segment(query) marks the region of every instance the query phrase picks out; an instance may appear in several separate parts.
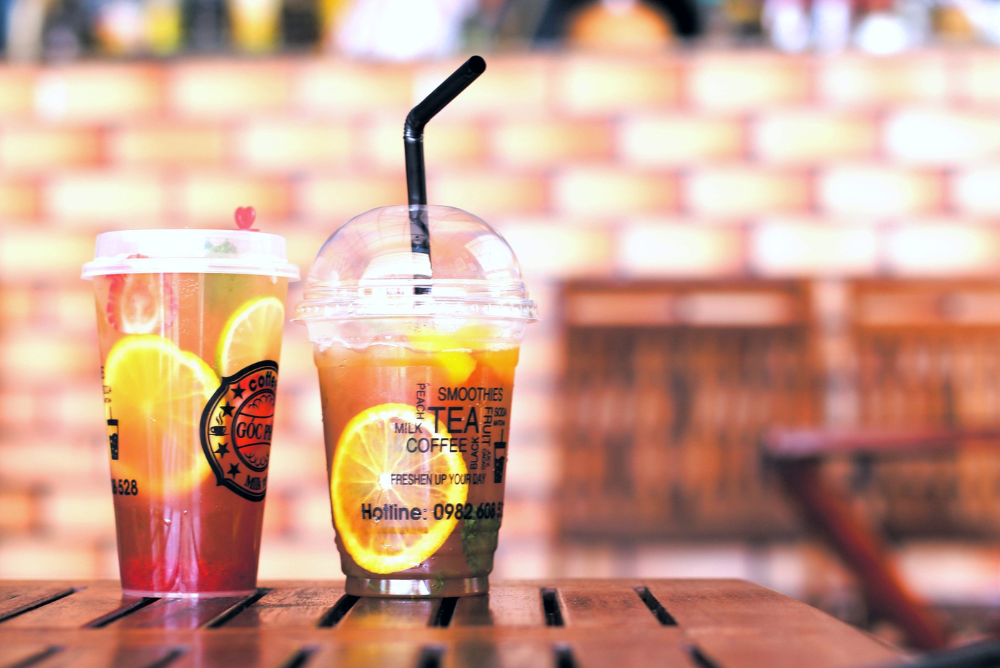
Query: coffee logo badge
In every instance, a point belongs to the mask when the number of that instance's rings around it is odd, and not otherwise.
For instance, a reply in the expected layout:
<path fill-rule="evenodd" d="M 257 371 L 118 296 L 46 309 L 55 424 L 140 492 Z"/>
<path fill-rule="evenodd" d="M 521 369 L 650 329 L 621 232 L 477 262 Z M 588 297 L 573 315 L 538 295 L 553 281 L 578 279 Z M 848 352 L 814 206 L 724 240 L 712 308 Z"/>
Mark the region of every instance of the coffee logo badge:
<path fill-rule="evenodd" d="M 261 361 L 246 367 L 236 374 L 222 378 L 221 384 L 204 409 L 200 428 L 202 448 L 216 476 L 218 485 L 223 485 L 239 495 L 252 501 L 261 501 L 265 498 L 278 373 L 278 365 L 272 361 Z"/>

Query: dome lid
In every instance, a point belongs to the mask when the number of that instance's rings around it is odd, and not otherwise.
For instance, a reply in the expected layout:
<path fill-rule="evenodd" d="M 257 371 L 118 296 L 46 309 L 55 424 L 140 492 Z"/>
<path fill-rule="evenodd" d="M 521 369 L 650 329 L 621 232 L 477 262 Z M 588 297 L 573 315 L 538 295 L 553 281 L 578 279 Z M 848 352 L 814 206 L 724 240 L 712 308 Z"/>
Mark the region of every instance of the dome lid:
<path fill-rule="evenodd" d="M 295 320 L 316 320 L 420 316 L 444 316 L 536 320 L 536 304 L 529 299 L 515 255 L 503 237 L 480 218 L 459 209 L 441 206 L 411 206 L 400 205 L 374 209 L 353 218 L 333 233 L 320 250 L 308 277 L 303 301 L 296 307 Z M 421 216 L 428 224 L 430 255 L 415 250 L 411 230 L 411 216 Z"/>

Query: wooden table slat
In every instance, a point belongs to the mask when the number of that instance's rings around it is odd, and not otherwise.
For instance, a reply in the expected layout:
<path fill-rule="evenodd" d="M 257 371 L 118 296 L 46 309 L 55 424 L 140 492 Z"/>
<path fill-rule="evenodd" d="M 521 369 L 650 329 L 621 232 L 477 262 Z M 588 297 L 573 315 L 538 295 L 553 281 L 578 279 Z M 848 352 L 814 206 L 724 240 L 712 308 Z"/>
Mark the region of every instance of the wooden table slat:
<path fill-rule="evenodd" d="M 116 583 L 108 582 L 97 582 L 77 589 L 74 593 L 14 617 L 4 622 L 0 628 L 8 629 L 21 628 L 78 628 L 101 617 L 140 600 L 130 597 L 123 597 L 120 586 Z"/>
<path fill-rule="evenodd" d="M 329 666 L 339 668 L 371 668 L 376 666 L 380 668 L 416 668 L 422 647 L 420 644 L 387 641 L 383 643 L 371 643 L 341 644 L 322 646 L 310 658 L 307 666 L 312 667 Z"/>
<path fill-rule="evenodd" d="M 510 642 L 469 641 L 457 643 L 446 649 L 442 663 L 445 668 L 460 668 L 468 666 L 479 668 L 552 668 L 555 664 L 552 644 L 533 642 Z"/>
<path fill-rule="evenodd" d="M 20 642 L 15 639 L 0 642 L 0 667 L 5 667 L 18 664 L 34 657 L 40 656 L 51 649 L 51 644 L 40 642 Z"/>
<path fill-rule="evenodd" d="M 33 608 L 72 594 L 73 587 L 29 586 L 13 586 L 9 587 L 0 587 L 0 621 L 8 620 Z"/>
<path fill-rule="evenodd" d="M 540 588 L 535 586 L 499 584 L 493 587 L 487 596 L 463 597 L 458 600 L 451 623 L 451 627 L 478 626 L 491 626 L 504 627 L 519 626 L 542 627 L 546 625 L 541 603 Z"/>
<path fill-rule="evenodd" d="M 222 625 L 227 629 L 245 628 L 304 627 L 315 626 L 319 621 L 344 595 L 343 585 L 321 587 L 285 587 L 273 589 L 253 605 Z"/>
<path fill-rule="evenodd" d="M 566 626 L 582 626 L 607 628 L 616 627 L 636 627 L 651 628 L 661 626 L 656 618 L 629 583 L 624 583 L 615 587 L 599 588 L 589 587 L 585 584 L 571 583 L 557 589 L 563 616 Z"/>
<path fill-rule="evenodd" d="M 351 609 L 337 627 L 347 630 L 356 627 L 427 627 L 440 604 L 441 599 L 423 600 L 361 598 Z"/>
<path fill-rule="evenodd" d="M 202 599 L 161 599 L 152 604 L 109 624 L 107 628 L 120 629 L 195 629 L 203 626 L 242 602 L 247 597 L 222 597 Z"/>

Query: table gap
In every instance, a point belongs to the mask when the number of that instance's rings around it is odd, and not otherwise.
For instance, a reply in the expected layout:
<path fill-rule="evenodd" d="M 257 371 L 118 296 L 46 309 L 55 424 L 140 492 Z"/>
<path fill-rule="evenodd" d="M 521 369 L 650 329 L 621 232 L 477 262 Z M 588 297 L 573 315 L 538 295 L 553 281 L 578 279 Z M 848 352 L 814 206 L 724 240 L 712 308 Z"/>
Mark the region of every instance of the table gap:
<path fill-rule="evenodd" d="M 558 644 L 553 647 L 554 664 L 555 668 L 578 668 L 577 662 L 570 646 L 565 644 Z"/>
<path fill-rule="evenodd" d="M 84 624 L 82 628 L 95 629 L 104 627 L 114 622 L 154 603 L 161 599 L 154 597 L 144 597 L 135 600 L 93 620 Z"/>
<path fill-rule="evenodd" d="M 424 646 L 421 650 L 416 663 L 416 668 L 441 668 L 445 651 L 443 646 L 434 645 L 430 646 Z"/>
<path fill-rule="evenodd" d="M 16 617 L 54 602 L 71 595 L 84 588 L 68 588 L 31 601 L 16 607 L 0 615 L 0 623 Z"/>
<path fill-rule="evenodd" d="M 8 666 L 7 668 L 30 668 L 37 665 L 62 652 L 65 648 L 61 646 L 51 646 L 33 655 L 27 657 L 15 663 Z"/>
<path fill-rule="evenodd" d="M 176 661 L 187 652 L 185 648 L 176 647 L 172 649 L 164 656 L 156 660 L 145 666 L 145 668 L 165 668 Z"/>
<path fill-rule="evenodd" d="M 356 603 L 360 600 L 359 596 L 344 594 L 337 601 L 317 622 L 317 628 L 330 628 L 336 626 L 347 614 Z"/>
<path fill-rule="evenodd" d="M 677 622 L 669 612 L 648 588 L 644 586 L 638 586 L 633 588 L 644 603 L 661 625 L 666 626 L 678 626 Z"/>
<path fill-rule="evenodd" d="M 693 665 L 697 668 L 720 668 L 719 664 L 704 654 L 700 648 L 696 645 L 691 644 L 685 648 L 687 653 L 690 658 Z"/>
<path fill-rule="evenodd" d="M 204 628 L 209 629 L 214 629 L 219 628 L 264 597 L 272 589 L 264 588 L 258 588 L 256 593 L 246 598 L 218 615 L 204 624 Z"/>
<path fill-rule="evenodd" d="M 446 597 L 442 599 L 435 613 L 430 621 L 429 626 L 440 628 L 447 628 L 450 624 L 455 612 L 458 601 L 458 597 Z"/>
<path fill-rule="evenodd" d="M 303 668 L 308 664 L 312 657 L 318 650 L 318 646 L 312 645 L 302 647 L 291 654 L 284 662 L 280 664 L 279 668 Z"/>
<path fill-rule="evenodd" d="M 545 618 L 546 626 L 553 627 L 560 627 L 564 626 L 564 622 L 558 598 L 558 590 L 555 588 L 542 588 L 540 591 Z"/>

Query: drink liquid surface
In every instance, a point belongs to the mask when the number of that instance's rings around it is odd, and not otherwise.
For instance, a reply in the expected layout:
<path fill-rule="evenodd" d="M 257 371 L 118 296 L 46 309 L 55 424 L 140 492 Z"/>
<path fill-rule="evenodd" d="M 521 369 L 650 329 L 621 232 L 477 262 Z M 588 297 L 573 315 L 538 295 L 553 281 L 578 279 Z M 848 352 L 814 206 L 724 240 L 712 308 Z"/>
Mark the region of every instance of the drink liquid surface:
<path fill-rule="evenodd" d="M 255 589 L 263 512 L 287 279 L 264 276 L 214 273 L 196 274 L 111 274 L 94 278 L 111 470 L 111 484 L 116 515 L 118 550 L 123 591 L 135 595 L 219 595 L 251 592 Z"/>

